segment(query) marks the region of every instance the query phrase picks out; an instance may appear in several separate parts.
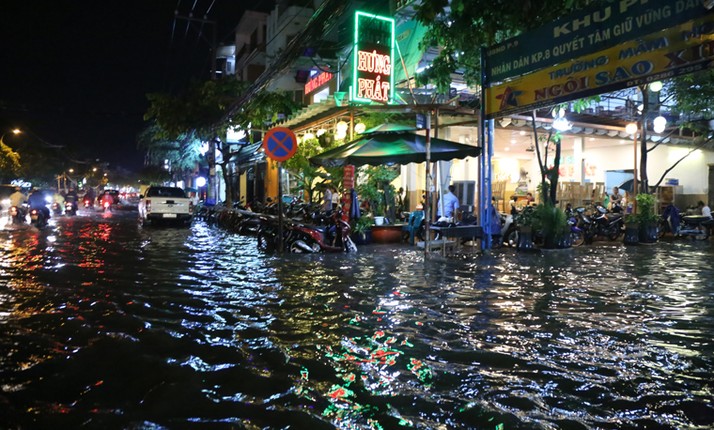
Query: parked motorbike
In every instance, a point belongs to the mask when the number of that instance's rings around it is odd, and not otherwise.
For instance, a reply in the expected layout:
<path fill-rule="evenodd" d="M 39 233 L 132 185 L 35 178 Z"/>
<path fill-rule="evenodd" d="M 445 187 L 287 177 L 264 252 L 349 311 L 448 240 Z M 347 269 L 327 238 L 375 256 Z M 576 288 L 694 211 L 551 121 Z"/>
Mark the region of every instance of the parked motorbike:
<path fill-rule="evenodd" d="M 714 222 L 711 218 L 699 215 L 689 215 L 681 218 L 682 222 L 678 232 L 679 236 L 689 236 L 696 240 L 707 240 L 710 234 L 710 229 L 714 226 Z"/>
<path fill-rule="evenodd" d="M 588 219 L 587 227 L 585 231 L 585 243 L 592 243 L 595 237 L 599 236 L 608 238 L 611 241 L 615 241 L 620 235 L 624 233 L 624 216 L 620 213 L 617 214 L 608 212 L 607 209 L 600 205 L 596 205 L 595 212 L 590 219 Z"/>
<path fill-rule="evenodd" d="M 331 225 L 325 226 L 314 226 L 292 221 L 287 221 L 282 224 L 283 238 L 283 249 L 288 252 L 299 253 L 334 252 L 356 252 L 357 248 L 350 237 L 351 229 L 350 224 L 342 219 L 341 211 L 337 210 L 333 213 Z M 256 235 L 259 249 L 266 252 L 271 252 L 278 248 L 279 242 L 279 226 L 277 217 L 270 215 L 260 215 L 260 226 Z"/>
<path fill-rule="evenodd" d="M 570 231 L 572 246 L 579 246 L 585 243 L 585 231 L 583 227 L 582 228 L 581 218 L 579 214 L 580 213 L 584 212 L 584 208 L 579 208 L 570 211 L 566 211 L 566 215 L 568 218 L 568 223 L 570 227 Z"/>

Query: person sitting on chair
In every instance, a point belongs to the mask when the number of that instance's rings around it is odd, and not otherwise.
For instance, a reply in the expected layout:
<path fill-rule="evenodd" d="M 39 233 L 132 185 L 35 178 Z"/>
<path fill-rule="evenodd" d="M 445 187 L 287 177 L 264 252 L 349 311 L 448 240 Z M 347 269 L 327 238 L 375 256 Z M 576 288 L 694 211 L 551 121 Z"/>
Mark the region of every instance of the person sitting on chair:
<path fill-rule="evenodd" d="M 449 185 L 448 190 L 443 196 L 443 215 L 442 212 L 442 198 L 440 197 L 437 207 L 437 217 L 456 218 L 459 207 L 459 201 L 458 197 L 454 194 L 455 190 L 455 185 Z"/>

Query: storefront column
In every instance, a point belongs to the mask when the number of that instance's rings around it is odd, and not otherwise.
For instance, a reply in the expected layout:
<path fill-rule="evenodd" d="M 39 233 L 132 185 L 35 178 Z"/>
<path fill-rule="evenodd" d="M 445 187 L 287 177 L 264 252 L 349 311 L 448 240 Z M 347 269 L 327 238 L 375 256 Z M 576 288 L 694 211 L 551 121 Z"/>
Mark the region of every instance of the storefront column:
<path fill-rule="evenodd" d="M 583 185 L 585 181 L 584 169 L 585 169 L 583 156 L 584 146 L 583 137 L 575 136 L 573 143 L 573 157 L 574 177 L 575 181 Z"/>

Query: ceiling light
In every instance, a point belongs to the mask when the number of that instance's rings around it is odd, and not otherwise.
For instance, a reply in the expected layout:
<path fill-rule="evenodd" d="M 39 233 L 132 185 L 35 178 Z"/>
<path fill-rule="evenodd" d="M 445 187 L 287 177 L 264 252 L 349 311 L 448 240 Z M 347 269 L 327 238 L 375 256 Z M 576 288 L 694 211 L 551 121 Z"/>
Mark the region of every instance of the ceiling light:
<path fill-rule="evenodd" d="M 661 81 L 656 81 L 649 84 L 649 89 L 654 92 L 658 92 L 662 89 L 663 85 Z"/>
<path fill-rule="evenodd" d="M 636 123 L 632 122 L 634 123 L 629 123 L 625 128 L 626 133 L 633 135 L 638 132 L 638 127 Z"/>
<path fill-rule="evenodd" d="M 667 122 L 666 118 L 660 115 L 656 117 L 653 121 L 653 127 L 655 132 L 658 133 L 662 133 L 665 129 Z"/>

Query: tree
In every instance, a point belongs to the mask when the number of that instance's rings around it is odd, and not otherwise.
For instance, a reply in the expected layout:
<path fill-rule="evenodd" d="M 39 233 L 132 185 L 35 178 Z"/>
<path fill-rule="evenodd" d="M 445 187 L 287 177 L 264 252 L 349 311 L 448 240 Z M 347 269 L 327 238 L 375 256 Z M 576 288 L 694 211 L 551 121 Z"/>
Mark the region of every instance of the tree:
<path fill-rule="evenodd" d="M 452 81 L 451 74 L 458 71 L 463 74 L 468 85 L 481 84 L 480 47 L 487 47 L 529 30 L 534 29 L 586 4 L 589 0 L 528 0 L 524 1 L 502 0 L 424 0 L 417 7 L 416 19 L 429 28 L 421 43 L 423 47 L 440 47 L 439 53 L 427 70 L 417 77 L 420 83 L 432 82 L 436 84 L 441 92 L 447 92 Z"/>
<path fill-rule="evenodd" d="M 711 145 L 714 138 L 710 121 L 714 118 L 714 112 L 712 108 L 714 104 L 714 71 L 706 70 L 696 73 L 682 76 L 666 81 L 663 87 L 669 95 L 665 103 L 670 102 L 673 107 L 673 113 L 681 118 L 678 128 L 674 128 L 657 143 L 650 148 L 646 147 L 646 132 L 640 136 L 641 142 L 640 149 L 641 153 L 640 162 L 640 190 L 646 193 L 650 190 L 647 173 L 647 154 L 655 149 L 670 135 L 683 129 L 687 129 L 696 136 L 689 151 L 677 160 L 665 170 L 652 188 L 657 189 L 668 173 L 672 170 L 682 161 L 697 150 Z M 648 106 L 648 92 L 645 87 L 640 87 L 643 97 L 643 105 Z"/>
<path fill-rule="evenodd" d="M 192 173 L 201 162 L 200 146 L 202 142 L 196 135 L 193 129 L 180 134 L 173 139 L 168 138 L 166 133 L 153 120 L 139 135 L 137 141 L 137 147 L 145 151 L 147 163 L 150 165 L 157 166 L 172 173 L 172 175 L 164 175 L 168 181 L 172 176 L 185 178 L 186 175 Z"/>
<path fill-rule="evenodd" d="M 319 138 L 307 139 L 302 141 L 293 157 L 284 162 L 283 166 L 292 173 L 293 177 L 297 178 L 297 186 L 307 193 L 307 201 L 312 202 L 313 198 L 314 189 L 313 185 L 318 178 L 327 178 L 326 171 L 310 163 L 308 159 L 338 145 L 332 135 L 323 135 Z"/>
<path fill-rule="evenodd" d="M 231 208 L 233 196 L 232 182 L 227 167 L 230 157 L 230 146 L 221 140 L 219 136 L 225 136 L 229 127 L 237 127 L 243 130 L 260 127 L 276 119 L 278 113 L 289 113 L 293 105 L 290 97 L 285 94 L 261 91 L 245 103 L 230 116 L 226 118 L 226 114 L 236 100 L 240 99 L 242 95 L 250 87 L 247 82 L 238 81 L 231 77 L 226 78 L 191 84 L 183 94 L 176 96 L 164 94 L 148 94 L 150 106 L 145 116 L 147 120 L 154 119 L 161 130 L 160 137 L 171 140 L 177 140 L 183 135 L 192 136 L 201 141 L 213 141 L 222 152 L 223 160 L 220 164 L 226 186 L 226 205 Z M 253 137 L 249 132 L 251 142 Z"/>
<path fill-rule="evenodd" d="M 14 151 L 1 140 L 0 141 L 0 175 L 2 178 L 3 183 L 8 183 L 10 178 L 14 178 L 19 171 L 21 166 L 20 161 L 20 155 Z"/>

